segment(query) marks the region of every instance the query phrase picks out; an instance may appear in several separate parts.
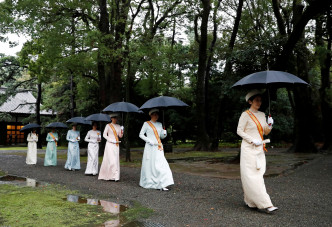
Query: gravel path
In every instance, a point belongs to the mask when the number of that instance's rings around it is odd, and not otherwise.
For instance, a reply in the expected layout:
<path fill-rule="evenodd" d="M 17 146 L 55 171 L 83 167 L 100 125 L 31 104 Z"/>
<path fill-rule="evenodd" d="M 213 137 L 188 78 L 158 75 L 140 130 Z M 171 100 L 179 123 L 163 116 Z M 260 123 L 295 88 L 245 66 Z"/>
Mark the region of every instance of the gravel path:
<path fill-rule="evenodd" d="M 84 176 L 85 164 L 82 165 L 83 170 L 73 172 L 64 170 L 64 161 L 59 159 L 57 167 L 43 167 L 43 160 L 39 158 L 36 167 L 25 165 L 25 157 L 12 155 L 0 155 L 0 169 L 10 174 L 32 178 L 42 181 L 61 184 L 84 193 L 93 195 L 97 198 L 101 198 L 122 204 L 130 205 L 132 201 L 138 201 L 145 206 L 151 208 L 156 212 L 147 220 L 167 226 L 297 226 L 332 226 L 332 155 L 326 155 L 301 166 L 289 175 L 264 179 L 273 204 L 281 209 L 276 214 L 270 215 L 251 210 L 244 206 L 241 184 L 240 180 L 230 180 L 196 176 L 178 173 L 174 173 L 175 185 L 167 192 L 143 189 L 138 185 L 140 173 L 140 169 L 124 167 L 121 170 L 121 182 L 98 181 L 96 176 Z"/>

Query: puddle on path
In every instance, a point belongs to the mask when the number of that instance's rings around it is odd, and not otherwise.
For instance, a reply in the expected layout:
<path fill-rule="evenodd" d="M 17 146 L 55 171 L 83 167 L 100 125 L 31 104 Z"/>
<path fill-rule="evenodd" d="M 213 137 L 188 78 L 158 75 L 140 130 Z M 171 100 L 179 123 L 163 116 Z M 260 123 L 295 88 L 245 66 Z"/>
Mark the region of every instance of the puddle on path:
<path fill-rule="evenodd" d="M 100 205 L 102 206 L 104 211 L 107 212 L 114 214 L 119 214 L 129 209 L 127 206 L 121 205 L 110 201 L 94 199 L 84 198 L 80 196 L 76 195 L 67 195 L 67 198 L 63 198 L 64 201 L 74 202 L 76 203 L 92 205 Z"/>
<path fill-rule="evenodd" d="M 76 203 L 92 205 L 98 205 L 102 206 L 104 211 L 110 213 L 114 215 L 114 219 L 106 222 L 98 226 L 111 227 L 164 227 L 161 224 L 141 221 L 126 222 L 125 218 L 120 215 L 129 209 L 129 207 L 109 201 L 96 199 L 84 198 L 80 196 L 76 195 L 67 195 L 67 198 L 63 198 L 64 201 L 74 202 Z M 51 184 L 44 182 L 40 182 L 35 179 L 22 177 L 11 175 L 6 175 L 1 177 L 0 178 L 0 184 L 11 184 L 24 187 L 24 186 L 33 187 L 38 187 L 47 185 Z"/>
<path fill-rule="evenodd" d="M 66 201 L 83 204 L 94 205 L 98 206 L 98 205 L 102 206 L 104 211 L 110 213 L 114 216 L 115 220 L 110 220 L 106 222 L 102 225 L 100 226 L 109 227 L 162 227 L 164 226 L 158 223 L 144 222 L 135 221 L 131 222 L 126 222 L 125 218 L 123 218 L 120 214 L 131 208 L 124 205 L 118 204 L 110 201 L 87 198 L 84 198 L 78 195 L 67 195 L 67 197 L 62 200 Z"/>
<path fill-rule="evenodd" d="M 39 182 L 34 179 L 30 178 L 21 177 L 12 175 L 5 175 L 7 176 L 0 177 L 0 184 L 12 184 L 20 186 L 37 187 L 48 185 L 50 184 L 43 182 Z"/>

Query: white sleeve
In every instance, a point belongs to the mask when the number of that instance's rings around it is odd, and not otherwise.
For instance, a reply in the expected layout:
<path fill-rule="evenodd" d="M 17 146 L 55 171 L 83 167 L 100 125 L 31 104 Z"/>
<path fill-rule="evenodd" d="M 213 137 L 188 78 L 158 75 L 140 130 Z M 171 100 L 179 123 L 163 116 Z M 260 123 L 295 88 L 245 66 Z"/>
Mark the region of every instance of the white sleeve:
<path fill-rule="evenodd" d="M 87 142 L 92 142 L 92 140 L 90 138 L 90 132 L 89 130 L 84 140 Z"/>
<path fill-rule="evenodd" d="M 239 120 L 237 130 L 237 134 L 243 139 L 249 143 L 252 143 L 253 142 L 253 138 L 244 131 L 247 124 L 248 119 L 246 115 L 248 114 L 244 112 L 243 112 Z"/>
<path fill-rule="evenodd" d="M 147 123 L 145 121 L 140 131 L 139 136 L 141 139 L 148 143 L 150 140 L 145 134 L 146 134 L 147 128 L 148 127 L 149 127 Z"/>
<path fill-rule="evenodd" d="M 34 142 L 34 138 L 33 140 L 32 136 L 30 132 L 27 137 L 27 141 L 30 142 Z"/>

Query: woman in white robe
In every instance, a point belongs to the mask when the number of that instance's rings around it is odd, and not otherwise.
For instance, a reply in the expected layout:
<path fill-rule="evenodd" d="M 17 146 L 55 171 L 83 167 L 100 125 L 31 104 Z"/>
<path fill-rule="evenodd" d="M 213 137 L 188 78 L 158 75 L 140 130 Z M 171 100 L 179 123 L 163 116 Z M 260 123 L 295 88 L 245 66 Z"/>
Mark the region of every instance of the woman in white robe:
<path fill-rule="evenodd" d="M 120 158 L 119 149 L 120 143 L 119 138 L 122 138 L 123 134 L 123 126 L 118 125 L 117 122 L 117 114 L 112 114 L 110 115 L 111 117 L 112 123 L 106 125 L 105 130 L 104 128 L 103 136 L 107 141 L 105 147 L 103 160 L 101 165 L 100 172 L 98 178 L 100 180 L 110 180 L 119 181 L 120 179 Z"/>
<path fill-rule="evenodd" d="M 164 155 L 163 145 L 159 139 L 164 139 L 167 135 L 167 131 L 162 128 L 162 124 L 157 121 L 159 117 L 158 113 L 158 109 L 152 109 L 149 113 L 151 120 L 144 123 L 139 134 L 139 137 L 146 142 L 143 155 L 141 171 L 140 181 L 139 185 L 144 188 L 150 189 L 157 189 L 167 191 L 167 187 L 174 184 L 172 173 L 168 163 Z M 154 129 L 156 130 L 157 136 L 156 135 Z"/>
<path fill-rule="evenodd" d="M 87 164 L 85 174 L 88 175 L 97 175 L 98 173 L 98 161 L 99 147 L 99 143 L 101 140 L 101 133 L 98 129 L 97 131 L 97 124 L 95 121 L 93 124 L 93 129 L 89 131 L 88 132 L 85 138 L 85 141 L 89 143 L 88 146 L 87 152 L 88 154 Z"/>
<path fill-rule="evenodd" d="M 239 120 L 237 130 L 237 134 L 242 137 L 240 164 L 241 180 L 244 193 L 244 201 L 248 207 L 253 208 L 263 209 L 269 213 L 279 209 L 274 207 L 268 194 L 267 194 L 263 177 L 266 169 L 266 162 L 264 150 L 265 146 L 263 138 L 263 134 L 265 135 L 269 134 L 272 128 L 273 120 L 270 116 L 268 119 L 268 123 L 266 122 L 265 113 L 258 111 L 261 105 L 262 100 L 260 91 L 256 90 L 247 93 L 246 100 L 251 105 L 249 110 L 243 112 Z"/>
<path fill-rule="evenodd" d="M 31 165 L 36 165 L 37 161 L 37 149 L 38 135 L 36 134 L 36 130 L 33 130 L 33 131 L 29 133 L 27 137 L 28 145 L 27 155 L 26 160 L 26 164 Z"/>

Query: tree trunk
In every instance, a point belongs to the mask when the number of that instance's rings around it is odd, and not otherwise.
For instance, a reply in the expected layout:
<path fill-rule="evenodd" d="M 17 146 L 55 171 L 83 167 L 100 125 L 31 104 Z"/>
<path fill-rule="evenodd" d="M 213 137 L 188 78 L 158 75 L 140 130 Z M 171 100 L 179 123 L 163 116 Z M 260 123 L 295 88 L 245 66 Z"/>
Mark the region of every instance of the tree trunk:
<path fill-rule="evenodd" d="M 321 106 L 323 127 L 324 141 L 323 145 L 322 150 L 332 150 L 332 130 L 331 132 L 332 124 L 332 120 L 331 115 L 332 117 L 331 100 L 331 83 L 330 79 L 331 59 L 331 54 L 332 48 L 331 50 L 332 28 L 332 16 L 331 18 L 332 10 L 331 5 L 327 12 L 326 30 L 327 42 L 327 49 L 323 39 L 323 29 L 322 27 L 323 23 L 322 16 L 316 20 L 316 43 L 319 48 L 316 49 L 322 50 L 318 54 L 319 64 L 320 62 L 321 76 L 321 86 L 320 90 Z"/>
<path fill-rule="evenodd" d="M 212 65 L 212 61 L 214 54 L 215 45 L 217 40 L 217 35 L 218 25 L 217 16 L 218 10 L 220 6 L 221 0 L 218 0 L 217 4 L 214 9 L 213 12 L 213 36 L 209 49 L 208 53 L 208 57 L 206 69 L 205 86 L 206 87 L 205 94 L 205 101 L 206 105 L 205 110 L 206 113 L 210 113 L 211 115 L 212 116 L 206 119 L 206 124 L 209 126 L 207 127 L 211 130 L 207 130 L 208 135 L 210 135 L 210 140 L 211 142 L 209 150 L 217 150 L 218 148 L 219 137 L 218 136 L 218 128 L 215 127 L 215 125 L 218 121 L 219 116 L 214 111 L 210 109 L 209 103 L 210 97 L 210 93 L 209 89 L 210 85 L 210 77 L 211 77 L 210 73 Z M 216 141 L 217 139 L 217 146 L 213 146 L 213 142 Z M 215 117 L 212 117 L 213 113 Z"/>
<path fill-rule="evenodd" d="M 131 162 L 130 142 L 129 138 L 130 120 L 130 114 L 128 113 L 126 114 L 125 127 L 124 137 L 126 149 L 126 162 Z M 131 62 L 129 58 L 128 60 L 127 69 L 126 88 L 126 101 L 129 102 L 130 102 L 131 93 L 130 93 L 132 86 L 132 76 Z M 129 53 L 129 45 L 126 45 L 126 53 Z M 126 41 L 129 41 L 129 37 L 127 37 L 128 40 Z"/>
<path fill-rule="evenodd" d="M 71 95 L 70 99 L 71 97 L 71 105 L 70 109 L 71 117 L 72 119 L 75 115 L 76 104 L 75 99 L 75 84 L 72 71 L 70 77 L 70 83 Z"/>
<path fill-rule="evenodd" d="M 97 61 L 98 73 L 99 85 L 100 107 L 103 108 L 107 106 L 108 100 L 108 88 L 106 85 L 106 76 L 105 59 L 107 58 L 104 53 L 104 49 L 107 45 L 108 39 L 103 38 L 109 35 L 109 15 L 107 9 L 107 1 L 105 0 L 99 0 L 99 6 L 100 14 L 98 28 L 101 33 L 102 38 L 101 39 L 99 44 Z"/>
<path fill-rule="evenodd" d="M 280 6 L 279 8 L 280 3 L 279 0 L 272 0 L 272 3 L 274 14 L 277 20 L 278 27 L 279 33 L 283 36 L 287 35 L 286 34 L 286 30 L 284 21 L 282 16 L 280 12 Z"/>
<path fill-rule="evenodd" d="M 207 62 L 207 53 L 208 31 L 208 22 L 211 6 L 210 0 L 201 0 L 203 5 L 202 19 L 201 24 L 201 35 L 199 45 L 199 57 L 197 77 L 196 94 L 196 102 L 197 108 L 196 106 L 197 120 L 197 140 L 195 145 L 194 150 L 209 150 L 209 138 L 207 133 L 206 124 L 206 119 L 207 117 L 205 111 L 205 82 Z"/>
<path fill-rule="evenodd" d="M 36 108 L 36 123 L 40 125 L 41 124 L 40 113 L 41 97 L 42 93 L 41 82 L 38 82 L 37 87 L 37 91 Z M 42 149 L 42 141 L 40 135 L 41 135 L 41 131 L 39 127 L 37 130 L 37 135 L 38 133 L 39 137 L 37 144 L 37 147 L 40 149 Z"/>
<path fill-rule="evenodd" d="M 308 21 L 326 10 L 332 2 L 332 0 L 321 1 L 320 0 L 310 1 L 310 3 L 302 14 L 303 6 L 294 1 L 293 9 L 294 16 L 293 20 L 294 28 L 283 48 L 283 49 L 279 57 L 277 58 L 276 63 L 273 68 L 284 71 L 290 68 L 289 60 L 296 45 L 303 37 L 303 33 Z M 294 119 L 295 124 L 294 127 L 295 139 L 294 144 L 290 151 L 299 152 L 315 152 L 316 150 L 313 142 L 312 131 L 313 127 L 309 123 L 313 121 L 313 116 L 310 112 L 312 108 L 310 108 L 311 103 L 309 90 L 306 88 L 294 88 L 294 100 L 295 104 Z M 307 81 L 308 77 L 306 67 L 302 68 L 303 65 L 301 53 L 298 52 L 297 64 L 299 71 L 298 76 Z"/>
<path fill-rule="evenodd" d="M 228 47 L 228 52 L 226 56 L 226 62 L 224 71 L 223 76 L 223 78 L 228 78 L 231 76 L 232 70 L 232 63 L 230 57 L 233 51 L 237 34 L 238 32 L 239 26 L 241 19 L 242 11 L 244 0 L 239 0 L 239 3 L 237 9 L 236 15 L 230 41 Z M 211 149 L 213 150 L 217 150 L 218 148 L 219 143 L 219 139 L 221 132 L 222 124 L 221 119 L 222 119 L 221 115 L 222 111 L 221 109 L 223 105 L 223 98 L 221 97 L 219 101 L 219 105 L 217 107 L 217 116 L 216 121 L 213 127 L 214 127 L 214 131 L 216 134 L 212 137 L 214 138 L 211 145 Z"/>
<path fill-rule="evenodd" d="M 130 3 L 130 0 L 116 0 L 112 6 L 116 8 L 113 9 L 114 16 L 111 21 L 111 27 L 115 30 L 111 30 L 111 33 L 114 34 L 114 43 L 113 41 L 109 48 L 118 54 L 114 54 L 111 58 L 110 67 L 110 79 L 109 88 L 110 96 L 109 94 L 110 99 L 110 103 L 121 101 L 122 93 L 121 94 L 122 86 L 122 78 L 121 80 L 123 69 L 123 43 L 127 21 Z"/>
<path fill-rule="evenodd" d="M 314 120 L 314 116 L 312 112 L 312 104 L 310 92 L 310 88 L 296 86 L 293 91 L 294 95 L 295 106 L 294 117 L 294 136 L 295 140 L 292 147 L 288 151 L 305 153 L 318 152 L 314 144 L 313 136 L 314 130 L 313 124 Z M 308 82 L 308 68 L 307 49 L 304 42 L 304 32 L 302 32 L 299 45 L 302 46 L 295 50 L 296 54 L 297 63 L 297 75 L 304 80 Z M 299 4 L 295 3 L 293 7 L 294 11 L 293 16 L 294 23 L 297 24 L 301 19 L 304 6 Z"/>

